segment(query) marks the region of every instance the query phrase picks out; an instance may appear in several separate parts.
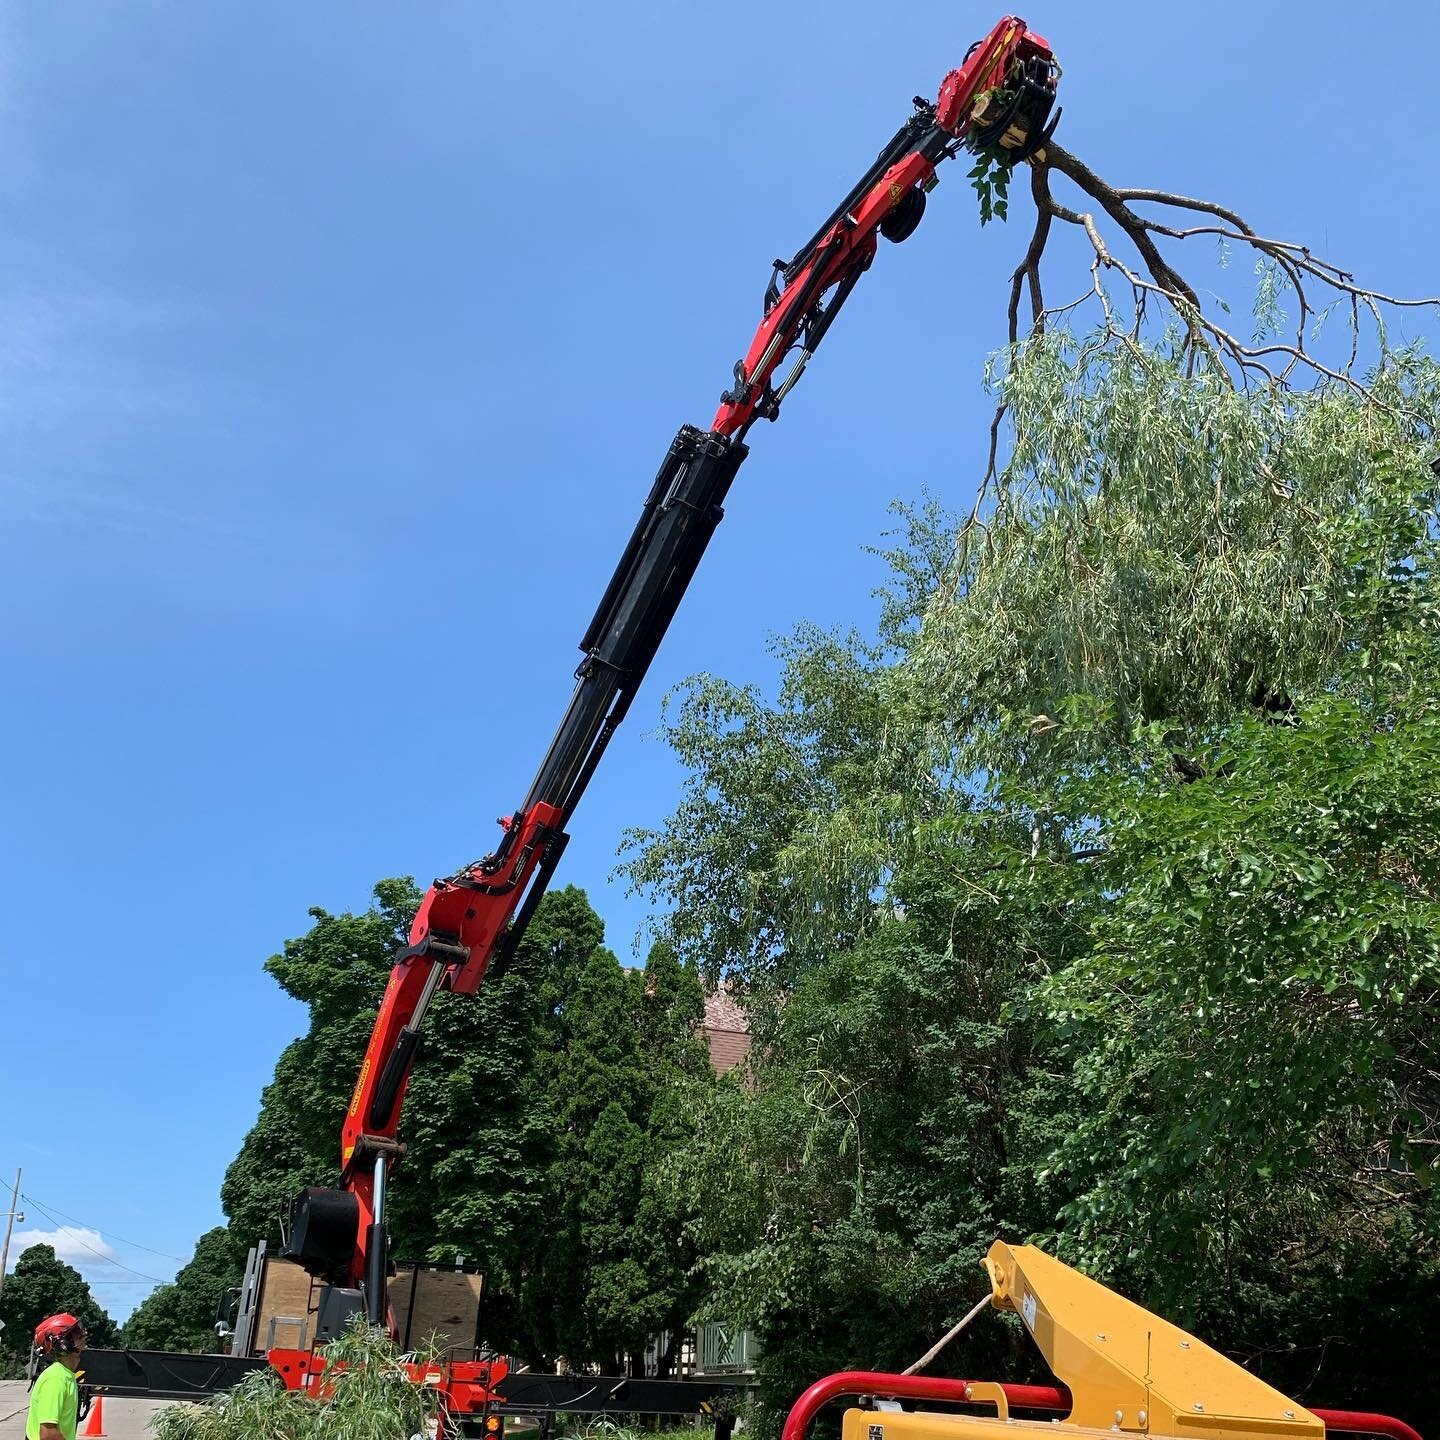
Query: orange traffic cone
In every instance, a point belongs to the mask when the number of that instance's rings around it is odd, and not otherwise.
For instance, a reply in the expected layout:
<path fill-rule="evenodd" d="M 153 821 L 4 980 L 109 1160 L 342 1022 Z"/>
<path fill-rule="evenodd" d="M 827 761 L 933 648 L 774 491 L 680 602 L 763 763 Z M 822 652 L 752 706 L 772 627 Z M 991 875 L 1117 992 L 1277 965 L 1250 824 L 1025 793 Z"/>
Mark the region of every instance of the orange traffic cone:
<path fill-rule="evenodd" d="M 84 1429 L 79 1433 L 88 1440 L 103 1440 L 106 1436 L 103 1419 L 103 1395 L 96 1395 L 90 1408 Z"/>

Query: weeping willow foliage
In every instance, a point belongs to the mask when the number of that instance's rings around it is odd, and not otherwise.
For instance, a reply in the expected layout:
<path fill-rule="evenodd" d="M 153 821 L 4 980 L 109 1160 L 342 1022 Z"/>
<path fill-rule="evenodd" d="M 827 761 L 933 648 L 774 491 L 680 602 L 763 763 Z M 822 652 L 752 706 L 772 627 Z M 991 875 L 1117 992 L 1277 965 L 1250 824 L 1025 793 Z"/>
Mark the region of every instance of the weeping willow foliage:
<path fill-rule="evenodd" d="M 706 1178 L 701 1223 L 712 1314 L 759 1329 L 764 1393 L 779 1402 L 826 1367 L 907 1364 L 975 1300 L 974 1260 L 995 1236 L 1032 1237 L 1251 1363 L 1286 1392 L 1321 1403 L 1379 1404 L 1393 1379 L 1428 1364 L 1440 1253 L 1440 1066 L 1440 800 L 1434 780 L 1440 683 L 1439 367 L 1419 352 L 1384 352 L 1363 386 L 1242 387 L 1164 337 L 1144 343 L 1112 330 L 1094 338 L 1051 333 L 1005 357 L 993 375 L 1010 435 L 969 524 L 930 504 L 906 508 L 876 635 L 800 630 L 781 643 L 778 694 L 698 676 L 669 707 L 663 730 L 690 776 L 666 825 L 631 836 L 625 872 L 665 910 L 668 936 L 712 975 L 738 977 L 756 1035 L 748 1087 L 721 1092 L 686 1163 Z M 1005 1335 L 977 1329 L 954 1365 L 1015 1374 Z M 1433 1384 L 1412 1421 L 1440 1414 Z"/>
<path fill-rule="evenodd" d="M 1190 374 L 1175 347 L 1101 344 L 1057 332 L 1026 345 L 995 383 L 1012 419 L 1014 441 L 982 519 L 962 532 L 942 581 L 921 608 L 918 633 L 909 644 L 903 688 L 926 698 L 964 770 L 1020 761 L 1050 769 L 1084 763 L 1146 722 L 1199 728 L 1242 707 L 1300 695 L 1327 684 L 1343 654 L 1365 643 L 1366 612 L 1355 600 L 1367 572 L 1409 563 L 1430 528 L 1436 502 L 1435 427 L 1440 410 L 1440 367 L 1417 351 L 1389 354 L 1362 391 L 1335 384 L 1300 392 L 1268 386 L 1240 389 L 1212 367 Z"/>
<path fill-rule="evenodd" d="M 326 1366 L 315 1396 L 286 1389 L 275 1371 L 265 1368 L 246 1376 L 238 1385 L 203 1404 L 183 1403 L 165 1407 L 156 1413 L 150 1425 L 156 1440 L 323 1440 L 403 1440 L 426 1435 L 440 1407 L 440 1397 L 432 1387 L 415 1384 L 401 1365 L 399 1347 L 357 1315 L 343 1335 L 325 1350 Z"/>
<path fill-rule="evenodd" d="M 1013 440 L 970 525 L 960 525 L 936 505 L 905 507 L 902 540 L 885 554 L 893 570 L 876 638 L 804 628 L 778 646 L 784 676 L 776 699 L 708 675 L 694 678 L 669 705 L 662 732 L 693 778 L 666 826 L 629 835 L 624 874 L 668 911 L 667 933 L 710 972 L 787 985 L 813 961 L 848 945 L 886 915 L 888 877 L 965 817 L 1029 831 L 1064 778 L 1134 752 L 1135 736 L 1160 724 L 1183 752 L 1224 716 L 1296 703 L 1335 684 L 1346 663 L 1389 625 L 1379 596 L 1394 575 L 1427 564 L 1435 529 L 1440 366 L 1417 351 L 1387 352 L 1361 391 L 1333 383 L 1308 391 L 1236 386 L 1213 368 L 1189 366 L 1172 342 L 1142 346 L 1052 332 L 996 363 L 993 384 L 1008 408 Z M 1029 801 L 1006 806 L 994 798 L 1000 780 Z"/>

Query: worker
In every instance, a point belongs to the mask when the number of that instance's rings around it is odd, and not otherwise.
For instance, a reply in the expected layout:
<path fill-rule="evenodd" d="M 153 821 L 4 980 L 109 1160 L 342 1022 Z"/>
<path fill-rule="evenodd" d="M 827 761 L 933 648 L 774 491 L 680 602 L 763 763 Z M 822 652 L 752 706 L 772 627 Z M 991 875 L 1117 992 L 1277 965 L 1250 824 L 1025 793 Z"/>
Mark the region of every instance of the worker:
<path fill-rule="evenodd" d="M 30 1397 L 25 1440 L 76 1440 L 79 1400 L 78 1371 L 86 1344 L 85 1326 L 72 1314 L 60 1313 L 46 1318 L 36 1328 L 34 1337 L 38 1363 L 45 1365 L 34 1382 Z"/>

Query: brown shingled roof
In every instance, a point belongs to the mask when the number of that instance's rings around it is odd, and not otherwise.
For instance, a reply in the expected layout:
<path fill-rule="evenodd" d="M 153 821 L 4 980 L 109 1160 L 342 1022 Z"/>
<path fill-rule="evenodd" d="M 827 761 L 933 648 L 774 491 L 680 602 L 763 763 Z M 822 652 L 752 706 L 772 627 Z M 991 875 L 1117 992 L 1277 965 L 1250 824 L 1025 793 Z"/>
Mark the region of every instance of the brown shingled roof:
<path fill-rule="evenodd" d="M 706 995 L 703 1027 L 707 1030 L 717 1030 L 736 1031 L 748 1033 L 748 1024 L 743 1010 L 725 989 Z"/>

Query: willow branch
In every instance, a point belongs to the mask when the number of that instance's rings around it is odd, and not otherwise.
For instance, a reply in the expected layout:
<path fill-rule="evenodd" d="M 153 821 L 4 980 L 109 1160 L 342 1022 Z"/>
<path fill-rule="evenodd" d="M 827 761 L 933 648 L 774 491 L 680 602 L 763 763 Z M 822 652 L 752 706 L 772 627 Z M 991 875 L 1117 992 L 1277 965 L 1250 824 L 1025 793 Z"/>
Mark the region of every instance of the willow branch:
<path fill-rule="evenodd" d="M 1358 284 L 1353 274 L 1296 242 L 1262 235 L 1237 210 L 1211 200 L 1158 189 L 1113 186 L 1067 149 L 1052 142 L 1031 160 L 1036 222 L 1027 250 L 1011 277 L 1007 329 L 1012 346 L 1018 342 L 1020 302 L 1028 286 L 1031 303 L 1030 337 L 1042 334 L 1048 319 L 1073 309 L 1080 301 L 1049 311 L 1043 305 L 1042 264 L 1054 219 L 1083 228 L 1095 257 L 1091 289 L 1084 298 L 1096 297 L 1104 315 L 1106 336 L 1137 348 L 1150 295 L 1161 298 L 1185 326 L 1188 371 L 1193 371 L 1196 355 L 1205 355 L 1228 381 L 1248 384 L 1251 377 L 1276 386 L 1287 386 L 1297 366 L 1363 394 L 1371 393 L 1352 374 L 1360 353 L 1361 309 L 1370 316 L 1382 354 L 1388 348 L 1382 306 L 1402 308 L 1440 307 L 1440 297 L 1416 299 L 1399 297 Z M 1294 293 L 1299 311 L 1291 343 L 1247 344 L 1207 312 L 1196 288 L 1159 249 L 1159 239 L 1182 242 L 1202 235 L 1250 248 L 1273 264 Z M 1340 368 L 1320 362 L 1307 345 L 1307 330 L 1335 305 L 1317 309 L 1309 287 L 1320 286 L 1346 305 L 1352 334 L 1349 357 Z M 1127 331 L 1121 329 L 1099 278 L 1101 269 L 1122 276 L 1130 286 L 1135 311 Z M 1096 204 L 1097 211 L 1076 209 L 1057 200 L 1051 190 L 1050 172 L 1061 173 Z M 1137 203 L 1213 217 L 1219 224 L 1173 224 L 1133 209 Z M 1138 267 L 1120 258 L 1100 230 L 1101 217 L 1115 225 L 1137 254 Z M 994 473 L 1000 408 L 986 471 L 987 483 Z"/>

